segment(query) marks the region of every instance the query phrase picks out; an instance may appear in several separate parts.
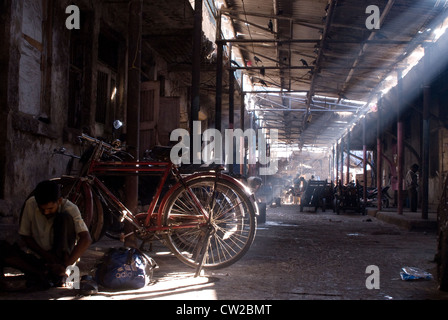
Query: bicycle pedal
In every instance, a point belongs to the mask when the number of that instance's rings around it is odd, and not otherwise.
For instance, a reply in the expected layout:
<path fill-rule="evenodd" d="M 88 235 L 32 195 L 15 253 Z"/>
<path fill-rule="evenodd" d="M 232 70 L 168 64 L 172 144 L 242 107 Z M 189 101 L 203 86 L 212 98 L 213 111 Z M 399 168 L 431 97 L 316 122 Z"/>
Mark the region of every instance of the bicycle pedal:
<path fill-rule="evenodd" d="M 124 242 L 126 238 L 134 234 L 134 232 L 131 232 L 127 234 L 121 233 L 120 236 L 120 241 L 123 242 Z"/>

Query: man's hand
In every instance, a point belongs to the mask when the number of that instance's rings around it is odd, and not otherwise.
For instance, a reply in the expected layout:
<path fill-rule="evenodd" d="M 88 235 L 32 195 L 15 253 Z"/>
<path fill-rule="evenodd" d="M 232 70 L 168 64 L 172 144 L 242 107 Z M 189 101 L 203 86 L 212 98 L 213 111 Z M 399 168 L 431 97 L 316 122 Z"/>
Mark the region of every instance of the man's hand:
<path fill-rule="evenodd" d="M 51 274 L 58 276 L 64 276 L 66 273 L 66 267 L 61 264 L 60 264 L 54 263 L 56 264 L 48 264 L 48 267 Z"/>
<path fill-rule="evenodd" d="M 64 261 L 66 266 L 71 265 L 77 261 L 81 256 L 88 248 L 92 242 L 92 240 L 89 232 L 80 232 L 78 235 L 78 239 L 77 244 L 74 248 L 70 255 L 71 256 L 66 257 L 65 261 Z"/>
<path fill-rule="evenodd" d="M 37 243 L 32 237 L 28 236 L 21 236 L 24 241 L 27 247 L 36 253 L 41 257 L 44 259 L 47 264 L 51 264 L 62 263 L 62 261 L 57 258 L 52 252 L 48 251 L 46 251 L 40 247 Z"/>

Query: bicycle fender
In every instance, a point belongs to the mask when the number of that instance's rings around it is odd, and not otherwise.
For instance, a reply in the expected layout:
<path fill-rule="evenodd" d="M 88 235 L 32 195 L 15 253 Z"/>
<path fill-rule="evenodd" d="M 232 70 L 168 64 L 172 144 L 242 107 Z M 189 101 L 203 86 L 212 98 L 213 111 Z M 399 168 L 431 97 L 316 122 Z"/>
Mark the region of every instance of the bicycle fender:
<path fill-rule="evenodd" d="M 257 217 L 259 215 L 259 211 L 257 203 L 254 195 L 251 191 L 250 188 L 240 181 L 231 176 L 224 174 L 219 174 L 219 180 L 225 180 L 235 185 L 235 187 L 243 191 L 250 201 L 255 210 L 254 210 Z M 183 183 L 187 183 L 193 180 L 207 178 L 216 178 L 216 173 L 210 172 L 203 172 L 199 173 L 193 174 L 183 179 Z M 173 192 L 179 188 L 183 186 L 182 182 L 177 182 L 165 195 L 161 203 L 161 208 L 164 208 L 166 202 Z"/>
<path fill-rule="evenodd" d="M 231 176 L 222 173 L 220 177 L 223 177 L 224 179 L 237 185 L 247 196 L 255 210 L 255 215 L 259 217 L 259 210 L 257 202 L 254 194 L 249 187 L 239 180 Z"/>

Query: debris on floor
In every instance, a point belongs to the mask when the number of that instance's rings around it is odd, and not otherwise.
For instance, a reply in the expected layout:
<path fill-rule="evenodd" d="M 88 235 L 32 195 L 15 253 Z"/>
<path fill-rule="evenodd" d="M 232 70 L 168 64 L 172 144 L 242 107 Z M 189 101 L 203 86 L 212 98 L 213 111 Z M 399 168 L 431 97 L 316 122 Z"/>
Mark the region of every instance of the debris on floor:
<path fill-rule="evenodd" d="M 420 279 L 427 280 L 432 280 L 432 274 L 421 269 L 414 267 L 403 267 L 401 270 L 400 275 L 402 280 L 422 280 Z"/>

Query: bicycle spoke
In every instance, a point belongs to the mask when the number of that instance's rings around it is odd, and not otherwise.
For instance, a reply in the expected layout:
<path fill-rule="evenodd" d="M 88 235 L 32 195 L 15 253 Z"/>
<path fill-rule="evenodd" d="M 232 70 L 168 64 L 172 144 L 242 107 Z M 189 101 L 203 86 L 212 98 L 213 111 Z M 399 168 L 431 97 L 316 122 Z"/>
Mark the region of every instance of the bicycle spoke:
<path fill-rule="evenodd" d="M 206 181 L 199 181 L 189 187 L 206 212 L 206 216 L 199 216 L 194 214 L 192 208 L 193 204 L 187 195 L 188 191 L 184 189 L 179 192 L 170 204 L 169 209 L 165 216 L 167 225 L 175 226 L 182 229 L 172 229 L 166 240 L 174 252 L 187 264 L 194 265 L 197 259 L 203 259 L 198 256 L 201 247 L 207 244 L 205 262 L 203 267 L 218 267 L 230 264 L 240 258 L 249 247 L 254 237 L 255 229 L 255 221 L 253 209 L 247 198 L 243 198 L 243 193 L 238 191 L 227 185 L 210 178 Z M 195 217 L 204 223 L 203 227 L 192 230 L 181 226 L 190 222 Z M 209 242 L 207 238 L 208 231 L 204 228 L 213 228 Z M 209 225 L 205 224 L 210 217 Z"/>

